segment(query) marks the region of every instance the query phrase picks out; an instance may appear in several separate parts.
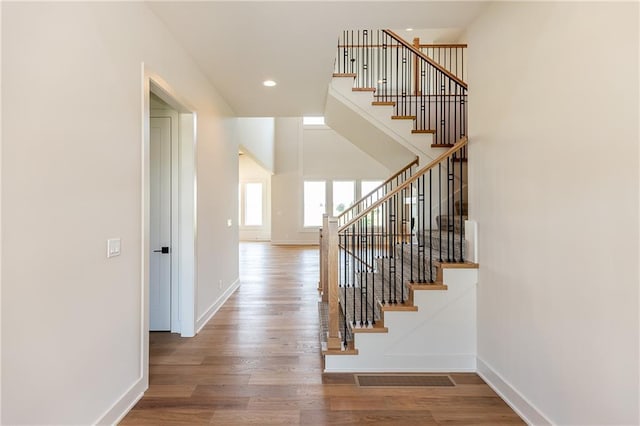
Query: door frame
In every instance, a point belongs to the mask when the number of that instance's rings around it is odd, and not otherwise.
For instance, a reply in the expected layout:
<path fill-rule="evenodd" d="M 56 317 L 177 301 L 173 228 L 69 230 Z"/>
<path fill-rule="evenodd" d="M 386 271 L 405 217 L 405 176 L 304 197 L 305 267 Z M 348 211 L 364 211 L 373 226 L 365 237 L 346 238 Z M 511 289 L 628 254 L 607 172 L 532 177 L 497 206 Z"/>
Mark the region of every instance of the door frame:
<path fill-rule="evenodd" d="M 141 146 L 142 176 L 141 222 L 142 226 L 141 281 L 141 324 L 142 370 L 148 384 L 149 316 L 149 270 L 150 238 L 150 93 L 152 92 L 177 112 L 178 119 L 177 161 L 172 163 L 172 177 L 177 186 L 172 183 L 172 191 L 176 188 L 177 202 L 172 204 L 172 223 L 177 223 L 176 230 L 172 230 L 172 274 L 178 281 L 171 286 L 176 286 L 179 300 L 173 301 L 174 294 L 172 290 L 172 303 L 179 307 L 179 327 L 182 338 L 195 336 L 196 314 L 196 270 L 197 182 L 196 157 L 197 137 L 197 113 L 175 91 L 166 81 L 142 62 L 142 91 L 141 96 L 143 101 Z M 173 272 L 174 266 L 178 273 Z M 177 212 L 173 211 L 176 206 Z"/>

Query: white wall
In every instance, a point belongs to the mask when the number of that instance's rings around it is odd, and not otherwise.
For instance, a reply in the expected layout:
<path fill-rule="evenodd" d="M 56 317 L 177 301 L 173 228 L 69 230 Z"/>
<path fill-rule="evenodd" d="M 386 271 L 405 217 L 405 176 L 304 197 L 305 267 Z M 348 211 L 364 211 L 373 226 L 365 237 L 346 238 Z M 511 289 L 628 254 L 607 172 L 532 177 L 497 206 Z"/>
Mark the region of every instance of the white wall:
<path fill-rule="evenodd" d="M 468 29 L 469 53 L 470 215 L 479 225 L 478 350 L 480 370 L 532 423 L 568 425 L 638 425 L 638 332 L 638 171 L 638 3 L 519 3 L 499 2 L 490 6 Z"/>
<path fill-rule="evenodd" d="M 237 227 L 226 227 L 227 218 L 237 219 L 238 147 L 231 132 L 232 112 L 159 20 L 141 3 L 2 3 L 2 12 L 2 304 L 2 422 L 6 424 L 90 424 L 117 414 L 124 395 L 136 395 L 146 386 L 142 371 L 141 334 L 142 192 L 142 61 L 197 112 L 198 222 L 197 247 L 197 315 L 202 318 L 238 277 Z M 122 238 L 122 256 L 106 260 L 106 238 Z"/>
<path fill-rule="evenodd" d="M 303 183 L 305 179 L 320 180 L 355 180 L 359 179 L 370 180 L 385 180 L 391 172 L 347 140 L 328 127 L 303 126 L 301 118 L 277 118 L 275 128 L 275 173 L 272 179 L 272 243 L 277 244 L 318 244 L 318 228 L 303 228 Z"/>
<path fill-rule="evenodd" d="M 271 238 L 271 173 L 266 170 L 262 167 L 248 154 L 244 154 L 239 157 L 239 179 L 241 184 L 248 183 L 262 183 L 263 187 L 263 222 L 262 226 L 244 226 L 240 222 L 239 231 L 239 239 L 242 241 L 269 241 Z M 241 215 L 243 214 L 241 209 Z"/>
<path fill-rule="evenodd" d="M 237 130 L 236 134 L 238 142 L 242 149 L 249 152 L 256 162 L 267 171 L 273 173 L 274 169 L 274 131 L 275 119 L 270 116 L 265 118 L 237 118 Z"/>

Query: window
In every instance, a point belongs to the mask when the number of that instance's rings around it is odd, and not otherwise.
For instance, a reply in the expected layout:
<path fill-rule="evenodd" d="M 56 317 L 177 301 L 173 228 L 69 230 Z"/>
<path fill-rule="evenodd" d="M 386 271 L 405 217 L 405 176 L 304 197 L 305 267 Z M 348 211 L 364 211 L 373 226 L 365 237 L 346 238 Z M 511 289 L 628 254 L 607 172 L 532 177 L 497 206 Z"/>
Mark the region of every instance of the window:
<path fill-rule="evenodd" d="M 355 188 L 354 181 L 333 181 L 333 216 L 337 217 L 351 206 L 352 206 L 355 200 Z"/>
<path fill-rule="evenodd" d="M 365 196 L 378 187 L 384 182 L 379 180 L 373 181 L 364 181 L 364 179 L 361 183 L 361 196 L 363 197 Z M 381 194 L 374 194 L 373 199 L 372 201 L 376 201 Z"/>
<path fill-rule="evenodd" d="M 303 117 L 303 125 L 316 125 L 320 126 L 321 125 L 325 125 L 325 122 L 324 117 Z"/>
<path fill-rule="evenodd" d="M 326 194 L 326 181 L 304 181 L 304 220 L 303 222 L 305 227 L 315 227 L 322 226 L 322 217 L 325 212 Z"/>
<path fill-rule="evenodd" d="M 264 185 L 260 182 L 254 182 L 250 183 L 240 183 L 239 188 L 239 226 L 263 226 L 264 207 L 263 192 Z"/>
<path fill-rule="evenodd" d="M 263 187 L 262 183 L 245 183 L 245 198 L 244 221 L 244 226 L 262 226 L 263 216 Z"/>

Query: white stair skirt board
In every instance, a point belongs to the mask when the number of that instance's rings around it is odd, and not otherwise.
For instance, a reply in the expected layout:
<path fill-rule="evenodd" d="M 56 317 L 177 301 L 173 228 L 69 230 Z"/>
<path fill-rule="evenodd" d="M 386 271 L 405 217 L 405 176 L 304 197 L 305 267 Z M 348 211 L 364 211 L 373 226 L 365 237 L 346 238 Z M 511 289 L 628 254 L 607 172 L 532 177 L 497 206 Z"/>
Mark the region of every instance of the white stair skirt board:
<path fill-rule="evenodd" d="M 413 120 L 395 120 L 390 118 L 395 114 L 393 106 L 373 106 L 372 103 L 375 99 L 374 94 L 370 92 L 353 91 L 353 78 L 334 77 L 329 87 L 328 95 L 339 101 L 357 113 L 378 129 L 416 155 L 420 158 L 420 164 L 426 164 L 442 152 L 442 148 L 436 149 L 430 147 L 434 137 L 430 134 L 412 134 L 414 124 Z"/>
<path fill-rule="evenodd" d="M 355 347 L 358 351 L 358 355 L 325 355 L 325 372 L 475 372 L 477 351 L 476 316 L 476 290 L 478 274 L 478 269 L 444 269 L 443 273 L 444 283 L 448 286 L 448 290 L 419 290 L 414 293 L 414 302 L 419 311 L 384 312 L 384 324 L 388 329 L 388 333 L 356 333 L 354 337 Z"/>

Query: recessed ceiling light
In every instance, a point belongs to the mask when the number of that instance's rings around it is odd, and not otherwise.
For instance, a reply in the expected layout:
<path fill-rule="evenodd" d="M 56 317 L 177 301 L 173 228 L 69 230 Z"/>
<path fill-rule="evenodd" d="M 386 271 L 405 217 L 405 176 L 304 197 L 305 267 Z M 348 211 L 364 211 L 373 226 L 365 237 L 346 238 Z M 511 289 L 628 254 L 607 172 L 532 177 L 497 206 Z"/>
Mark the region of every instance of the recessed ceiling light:
<path fill-rule="evenodd" d="M 267 87 L 271 87 L 276 86 L 277 83 L 275 81 L 271 80 L 265 80 L 263 83 L 263 85 Z"/>
<path fill-rule="evenodd" d="M 406 31 L 411 32 L 409 31 L 413 31 L 413 28 L 406 28 Z"/>

